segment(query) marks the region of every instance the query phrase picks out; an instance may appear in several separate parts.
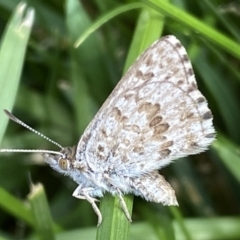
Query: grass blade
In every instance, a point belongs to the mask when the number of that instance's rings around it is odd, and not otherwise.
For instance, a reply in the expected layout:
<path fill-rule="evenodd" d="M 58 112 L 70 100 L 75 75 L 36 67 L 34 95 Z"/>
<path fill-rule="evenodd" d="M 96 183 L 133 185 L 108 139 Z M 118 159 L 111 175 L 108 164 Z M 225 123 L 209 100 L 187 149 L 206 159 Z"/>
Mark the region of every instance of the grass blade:
<path fill-rule="evenodd" d="M 1 41 L 0 52 L 0 111 L 5 108 L 11 111 L 13 106 L 17 91 L 20 78 L 26 50 L 31 29 L 34 19 L 34 9 L 29 9 L 24 17 L 24 11 L 26 8 L 26 4 L 19 4 L 16 9 L 11 18 L 5 30 L 5 32 Z M 7 123 L 7 118 L 1 116 L 0 121 L 0 140 L 1 140 L 5 131 Z"/>

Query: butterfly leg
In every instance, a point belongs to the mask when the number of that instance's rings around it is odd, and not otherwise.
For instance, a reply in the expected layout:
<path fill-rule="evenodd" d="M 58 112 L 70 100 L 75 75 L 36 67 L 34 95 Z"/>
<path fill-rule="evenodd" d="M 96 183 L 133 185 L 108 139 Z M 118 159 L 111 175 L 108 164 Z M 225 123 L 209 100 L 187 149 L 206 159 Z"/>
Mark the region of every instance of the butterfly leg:
<path fill-rule="evenodd" d="M 129 212 L 123 197 L 121 192 L 118 190 L 118 195 L 121 207 L 123 210 L 127 218 L 131 223 L 132 221 L 131 216 Z"/>
<path fill-rule="evenodd" d="M 79 199 L 83 199 L 88 201 L 91 204 L 94 211 L 98 217 L 98 221 L 97 226 L 99 227 L 101 225 L 102 221 L 102 215 L 98 207 L 95 202 L 98 201 L 98 200 L 90 196 L 88 193 L 90 189 L 88 188 L 82 188 L 82 186 L 78 186 L 76 190 L 72 193 L 73 197 L 75 197 Z"/>
<path fill-rule="evenodd" d="M 83 192 L 83 196 L 84 195 L 86 200 L 91 204 L 94 211 L 97 215 L 98 217 L 98 221 L 97 226 L 99 227 L 101 225 L 102 221 L 102 215 L 98 207 L 95 202 L 96 199 L 93 198 L 86 193 L 88 192 Z"/>

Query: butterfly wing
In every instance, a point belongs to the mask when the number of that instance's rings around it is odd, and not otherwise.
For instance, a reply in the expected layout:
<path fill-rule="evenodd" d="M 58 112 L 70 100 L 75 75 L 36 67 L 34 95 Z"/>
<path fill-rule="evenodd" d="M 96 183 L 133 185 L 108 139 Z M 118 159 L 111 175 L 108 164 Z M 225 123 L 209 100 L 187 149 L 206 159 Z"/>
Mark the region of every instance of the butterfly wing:
<path fill-rule="evenodd" d="M 116 173 L 128 176 L 137 176 L 160 168 L 168 164 L 175 159 L 204 151 L 214 139 L 215 132 L 212 123 L 212 115 L 207 105 L 207 101 L 198 89 L 191 64 L 188 58 L 186 51 L 179 41 L 173 36 L 166 36 L 156 42 L 141 55 L 122 78 L 87 128 L 81 138 L 77 148 L 77 158 L 88 162 L 89 165 L 98 168 L 106 168 L 113 169 Z"/>

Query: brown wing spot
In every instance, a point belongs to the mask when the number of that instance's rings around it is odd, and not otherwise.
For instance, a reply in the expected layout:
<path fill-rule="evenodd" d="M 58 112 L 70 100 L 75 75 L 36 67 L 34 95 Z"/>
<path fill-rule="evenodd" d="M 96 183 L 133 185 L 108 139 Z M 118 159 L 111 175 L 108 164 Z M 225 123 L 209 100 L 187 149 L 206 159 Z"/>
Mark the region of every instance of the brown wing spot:
<path fill-rule="evenodd" d="M 196 103 L 201 103 L 205 102 L 205 98 L 203 97 L 199 97 L 196 101 L 198 102 Z"/>
<path fill-rule="evenodd" d="M 156 117 L 152 119 L 153 120 L 149 123 L 149 127 L 153 127 L 157 125 L 162 121 L 162 117 L 160 116 L 156 116 Z"/>
<path fill-rule="evenodd" d="M 129 145 L 130 143 L 131 142 L 127 139 L 124 139 L 123 141 L 125 145 Z"/>
<path fill-rule="evenodd" d="M 151 54 L 147 56 L 145 60 L 146 65 L 148 66 L 152 66 L 153 64 L 153 59 Z"/>
<path fill-rule="evenodd" d="M 193 75 L 194 75 L 193 69 L 191 68 L 189 69 L 188 70 L 188 75 L 192 76 Z"/>
<path fill-rule="evenodd" d="M 141 104 L 140 105 L 138 109 L 138 112 L 145 112 L 147 116 L 147 118 L 150 122 L 152 120 L 155 115 L 159 112 L 161 107 L 159 103 L 154 104 L 147 102 L 145 102 Z"/>
<path fill-rule="evenodd" d="M 97 156 L 97 158 L 100 160 L 106 160 L 106 158 L 104 154 L 103 153 L 99 153 L 98 151 Z"/>
<path fill-rule="evenodd" d="M 188 86 L 187 93 L 189 93 L 195 90 L 195 89 L 197 89 L 192 86 L 190 86 L 189 88 Z"/>
<path fill-rule="evenodd" d="M 166 75 L 168 76 L 165 76 L 164 81 L 167 81 L 171 78 L 170 75 Z"/>
<path fill-rule="evenodd" d="M 193 118 L 194 117 L 194 113 L 190 112 L 186 112 L 188 111 L 185 112 L 181 115 L 180 120 L 183 121 L 187 119 Z"/>
<path fill-rule="evenodd" d="M 170 155 L 171 151 L 169 149 L 166 149 L 162 150 L 159 152 L 162 158 L 164 158 Z"/>
<path fill-rule="evenodd" d="M 161 145 L 161 149 L 164 149 L 168 148 L 173 145 L 174 142 L 172 141 L 168 141 L 166 142 Z"/>
<path fill-rule="evenodd" d="M 194 113 L 190 112 L 189 113 L 188 112 L 186 117 L 188 118 L 192 118 L 194 115 Z"/>
<path fill-rule="evenodd" d="M 166 137 L 161 135 L 162 134 L 157 134 L 152 136 L 152 140 L 158 141 L 159 142 L 163 142 L 167 140 L 167 138 Z"/>
<path fill-rule="evenodd" d="M 126 123 L 128 119 L 126 116 L 123 116 L 121 120 L 122 123 Z"/>
<path fill-rule="evenodd" d="M 148 102 L 144 102 L 146 103 L 142 103 L 138 108 L 138 112 L 146 112 L 150 109 L 148 108 L 151 108 L 152 104 Z"/>
<path fill-rule="evenodd" d="M 141 154 L 145 153 L 144 152 L 144 148 L 142 147 L 137 146 L 133 148 L 133 152 Z"/>
<path fill-rule="evenodd" d="M 100 145 L 99 144 L 98 149 L 100 152 L 104 152 L 104 147 Z"/>
<path fill-rule="evenodd" d="M 185 138 L 189 146 L 192 146 L 192 143 L 196 142 L 195 141 L 195 133 L 190 133 L 186 135 Z"/>
<path fill-rule="evenodd" d="M 162 123 L 164 124 L 160 124 L 154 128 L 154 135 L 158 135 L 163 133 L 167 131 L 169 127 L 170 127 L 168 123 Z"/>
<path fill-rule="evenodd" d="M 158 172 L 152 172 L 151 174 L 151 178 L 155 180 L 157 180 L 159 177 L 158 178 L 159 174 Z"/>
<path fill-rule="evenodd" d="M 150 121 L 152 121 L 155 116 L 160 110 L 160 109 L 159 107 L 159 111 L 157 107 L 158 106 L 154 106 L 150 109 L 149 110 L 147 113 L 147 119 Z"/>
<path fill-rule="evenodd" d="M 179 80 L 177 83 L 179 85 L 181 85 L 185 82 L 183 80 Z"/>
<path fill-rule="evenodd" d="M 149 72 L 147 73 L 142 76 L 142 80 L 146 81 L 151 79 L 153 76 L 154 78 L 154 74 L 151 72 Z"/>
<path fill-rule="evenodd" d="M 171 58 L 169 57 L 163 60 L 166 65 L 174 67 L 176 66 L 173 64 L 174 60 L 174 58 Z M 170 68 L 172 69 L 170 70 L 176 70 L 174 69 Z M 171 73 L 171 75 L 172 75 L 172 74 Z"/>
<path fill-rule="evenodd" d="M 121 111 L 116 107 L 114 107 L 112 111 L 112 114 L 114 118 L 118 121 L 120 121 L 120 120 L 122 116 Z"/>
<path fill-rule="evenodd" d="M 202 117 L 204 120 L 207 120 L 212 118 L 212 114 L 211 111 L 207 111 L 209 112 L 204 113 Z"/>
<path fill-rule="evenodd" d="M 142 71 L 138 70 L 137 69 L 136 76 L 138 78 L 142 78 L 143 74 Z"/>
<path fill-rule="evenodd" d="M 197 89 L 197 84 L 194 82 L 192 82 L 192 86 L 196 89 Z M 193 74 L 193 70 L 191 68 L 192 72 Z"/>
<path fill-rule="evenodd" d="M 129 159 L 125 156 L 123 156 L 122 161 L 123 162 L 125 163 L 129 161 Z"/>
<path fill-rule="evenodd" d="M 185 62 L 189 61 L 188 57 L 185 53 L 182 57 L 182 58 Z"/>
<path fill-rule="evenodd" d="M 157 103 L 153 105 L 153 108 L 155 112 L 161 111 L 160 110 L 160 105 L 161 104 Z"/>
<path fill-rule="evenodd" d="M 137 125 L 133 125 L 132 127 L 132 131 L 137 132 L 135 133 L 140 133 L 141 131 L 139 126 Z"/>
<path fill-rule="evenodd" d="M 124 96 L 125 99 L 127 100 L 131 99 L 131 97 L 135 94 L 131 93 L 126 93 Z"/>
<path fill-rule="evenodd" d="M 113 158 L 114 156 L 115 158 L 118 154 L 115 150 L 111 150 Z"/>
<path fill-rule="evenodd" d="M 175 46 L 178 48 L 182 48 L 182 46 L 178 41 Z"/>
<path fill-rule="evenodd" d="M 215 133 L 211 133 L 204 136 L 207 138 L 214 138 L 215 137 Z"/>
<path fill-rule="evenodd" d="M 163 142 L 167 140 L 167 137 L 162 135 L 161 134 L 161 138 L 158 139 L 161 139 L 162 143 Z"/>
<path fill-rule="evenodd" d="M 91 135 L 91 134 L 84 134 L 82 140 L 82 141 L 86 143 L 86 141 L 87 143 L 89 139 Z"/>
<path fill-rule="evenodd" d="M 199 147 L 198 143 L 196 142 L 191 142 L 189 145 L 192 147 Z"/>
<path fill-rule="evenodd" d="M 102 129 L 101 132 L 104 138 L 105 137 L 106 138 L 107 137 L 107 133 L 106 133 L 105 129 Z"/>

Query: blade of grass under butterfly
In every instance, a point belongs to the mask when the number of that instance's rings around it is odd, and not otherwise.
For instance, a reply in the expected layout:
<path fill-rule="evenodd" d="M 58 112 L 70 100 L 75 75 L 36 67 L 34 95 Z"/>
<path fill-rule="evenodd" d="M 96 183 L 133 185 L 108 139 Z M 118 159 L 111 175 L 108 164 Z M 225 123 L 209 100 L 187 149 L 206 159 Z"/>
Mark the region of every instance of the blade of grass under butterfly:
<path fill-rule="evenodd" d="M 128 69 L 135 60 L 153 41 L 158 39 L 161 34 L 163 25 L 164 24 L 162 16 L 158 14 L 153 10 L 147 9 L 143 9 L 140 14 L 134 35 L 125 65 L 124 72 Z M 97 238 L 95 238 L 99 240 L 106 239 L 128 239 L 129 235 L 130 223 L 123 212 L 120 208 L 118 199 L 108 195 L 101 199 L 100 210 L 104 219 L 102 224 L 97 230 Z M 129 195 L 124 197 L 127 207 L 130 213 L 132 210 L 133 200 L 133 196 Z"/>

